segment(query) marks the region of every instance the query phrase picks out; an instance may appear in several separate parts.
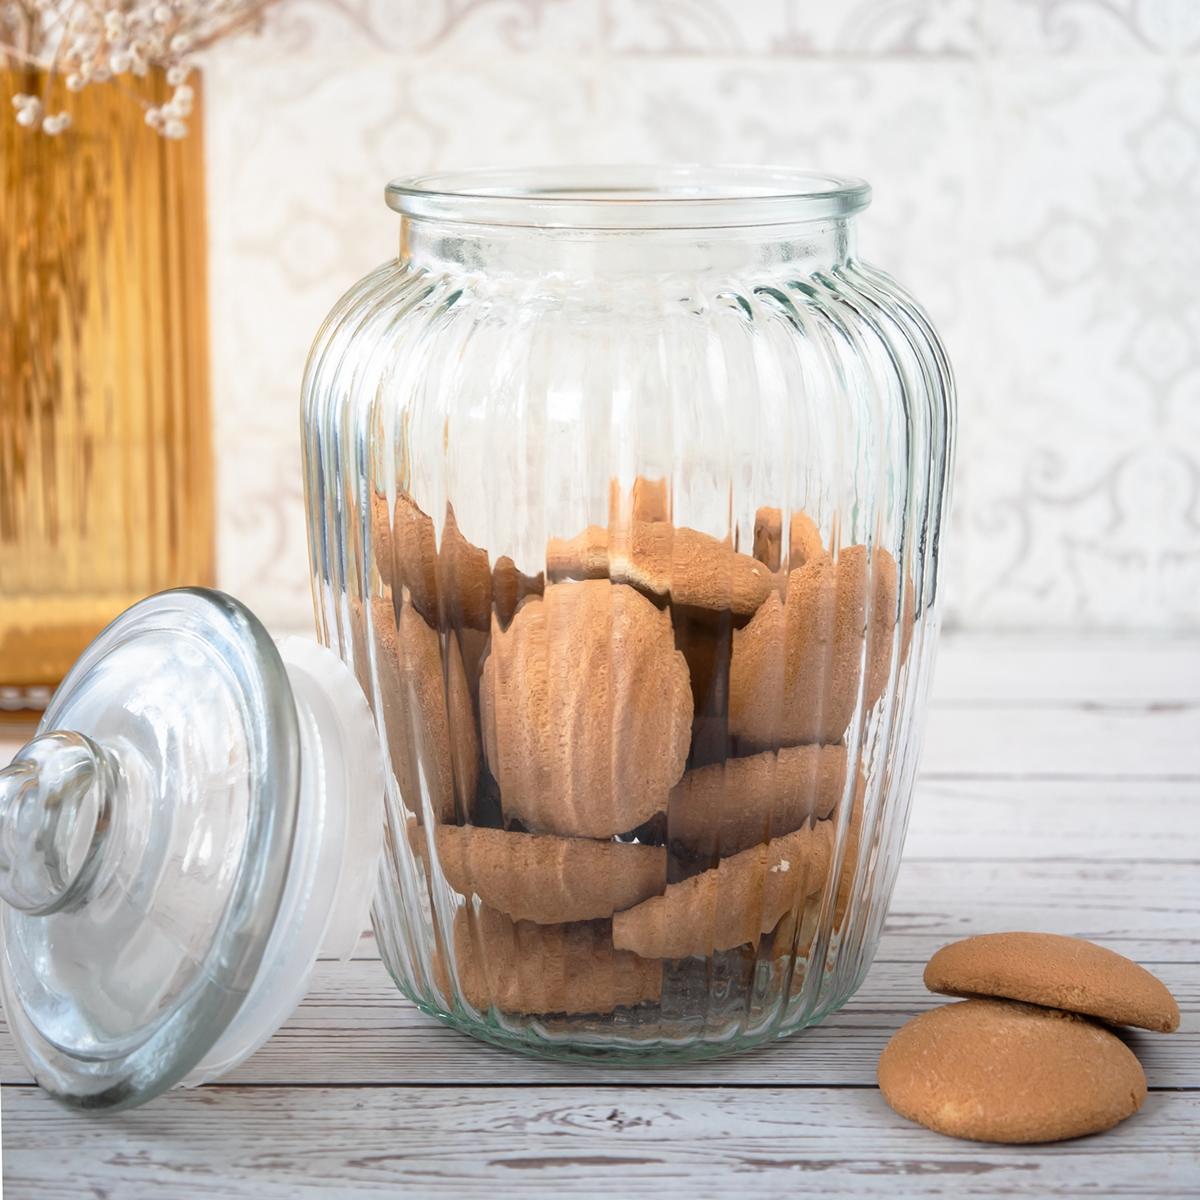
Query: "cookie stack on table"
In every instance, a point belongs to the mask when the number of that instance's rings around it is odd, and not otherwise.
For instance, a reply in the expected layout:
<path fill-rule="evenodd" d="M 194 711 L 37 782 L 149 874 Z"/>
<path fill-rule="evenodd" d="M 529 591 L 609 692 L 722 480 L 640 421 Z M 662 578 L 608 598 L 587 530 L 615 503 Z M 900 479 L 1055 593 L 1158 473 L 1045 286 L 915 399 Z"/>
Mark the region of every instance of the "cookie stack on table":
<path fill-rule="evenodd" d="M 401 491 L 393 505 L 375 496 L 371 541 L 380 587 L 372 602 L 352 610 L 355 659 L 383 723 L 401 798 L 411 812 L 407 838 L 428 871 L 434 854 L 447 883 L 468 901 L 457 910 L 452 957 L 461 994 L 473 1007 L 522 1014 L 600 1014 L 661 999 L 664 961 L 710 956 L 773 938 L 790 952 L 806 902 L 817 904 L 830 875 L 837 807 L 861 798 L 862 782 L 843 741 L 860 702 L 868 709 L 879 701 L 892 671 L 898 588 L 897 563 L 885 550 L 850 545 L 831 556 L 811 519 L 799 512 L 788 522 L 786 556 L 780 510 L 758 510 L 753 555 L 669 519 L 666 483 L 639 478 L 630 490 L 611 490 L 609 523 L 547 544 L 544 571 L 533 577 L 465 539 L 449 506 L 439 539 L 432 519 Z M 844 860 L 852 874 L 860 811 L 854 811 Z M 450 993 L 445 949 L 440 948 L 440 984 Z M 901 649 L 906 654 L 913 615 L 906 610 Z M 367 650 L 374 643 L 376 687 L 370 685 Z"/>
<path fill-rule="evenodd" d="M 1013 932 L 976 936 L 943 948 L 928 962 L 923 979 L 931 991 L 969 999 L 930 1010 L 909 1022 L 891 1040 L 879 1060 L 878 1081 L 886 1100 L 897 1112 L 940 1133 L 975 1140 L 1010 1143 L 1057 1141 L 1109 1129 L 1137 1111 L 1146 1097 L 1146 1079 L 1139 1060 L 1110 1026 L 1130 1026 L 1164 1033 L 1177 1030 L 1181 1016 L 1176 1001 L 1158 978 L 1127 958 L 1085 940 L 1053 934 Z"/>

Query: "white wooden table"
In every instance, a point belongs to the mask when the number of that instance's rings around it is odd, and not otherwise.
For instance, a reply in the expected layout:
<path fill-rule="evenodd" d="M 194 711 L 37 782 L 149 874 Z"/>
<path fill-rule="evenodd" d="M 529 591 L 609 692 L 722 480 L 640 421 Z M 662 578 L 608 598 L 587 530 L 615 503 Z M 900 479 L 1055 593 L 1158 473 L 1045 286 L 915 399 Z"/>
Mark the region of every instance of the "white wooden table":
<path fill-rule="evenodd" d="M 221 1083 L 163 1097 L 140 1111 L 109 1119 L 65 1112 L 32 1087 L 4 1031 L 0 1037 L 5 1197 L 326 1197 L 378 1192 L 423 1196 L 588 1196 L 843 1195 L 1200 1196 L 1200 642 L 946 641 L 941 653 L 914 818 L 887 929 L 868 980 L 853 1002 L 818 1028 L 746 1056 L 666 1069 L 570 1068 L 495 1051 L 435 1024 L 398 995 L 365 939 L 355 962 L 322 965 L 308 1001 L 266 1047 Z M 1130 1035 L 1152 1090 L 1142 1112 L 1109 1134 L 1048 1147 L 1000 1147 L 945 1139 L 909 1124 L 887 1109 L 874 1085 L 875 1060 L 890 1034 L 909 1016 L 937 1002 L 921 988 L 921 966 L 935 947 L 967 933 L 1041 928 L 1093 938 L 1150 966 L 1174 990 L 1184 1011 L 1182 1031 L 1172 1036 Z"/>

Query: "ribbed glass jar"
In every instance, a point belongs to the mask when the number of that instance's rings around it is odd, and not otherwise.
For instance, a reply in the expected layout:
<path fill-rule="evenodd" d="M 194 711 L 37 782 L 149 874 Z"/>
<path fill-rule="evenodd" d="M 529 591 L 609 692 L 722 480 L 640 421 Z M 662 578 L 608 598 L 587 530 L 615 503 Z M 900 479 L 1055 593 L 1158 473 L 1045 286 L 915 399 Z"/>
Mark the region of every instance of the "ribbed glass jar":
<path fill-rule="evenodd" d="M 480 172 L 392 184 L 387 200 L 401 216 L 401 253 L 347 293 L 314 344 L 304 387 L 305 473 L 319 632 L 357 670 L 388 748 L 387 845 L 374 922 L 381 955 L 403 992 L 429 1013 L 489 1041 L 558 1057 L 695 1058 L 784 1036 L 841 1006 L 864 977 L 880 933 L 901 854 L 938 618 L 939 549 L 953 440 L 953 385 L 943 350 L 924 313 L 890 278 L 855 258 L 854 219 L 870 196 L 863 183 L 782 170 L 595 169 L 507 174 Z"/>

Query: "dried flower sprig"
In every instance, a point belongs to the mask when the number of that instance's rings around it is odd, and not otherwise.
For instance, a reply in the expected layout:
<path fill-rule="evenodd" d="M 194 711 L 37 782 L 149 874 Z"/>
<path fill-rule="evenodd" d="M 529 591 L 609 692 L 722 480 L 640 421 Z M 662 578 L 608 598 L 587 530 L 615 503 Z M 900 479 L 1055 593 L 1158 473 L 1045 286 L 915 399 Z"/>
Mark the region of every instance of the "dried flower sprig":
<path fill-rule="evenodd" d="M 12 98 L 18 124 L 54 135 L 70 126 L 70 114 L 46 112 L 51 77 L 61 74 L 67 90 L 74 92 L 127 75 L 144 77 L 152 66 L 162 68 L 173 94 L 163 105 L 146 107 L 146 123 L 166 138 L 185 137 L 195 95 L 187 81 L 194 67 L 194 56 L 231 34 L 260 26 L 263 12 L 277 0 L 0 0 L 0 59 L 36 66 L 46 71 L 42 95 L 20 94 Z"/>

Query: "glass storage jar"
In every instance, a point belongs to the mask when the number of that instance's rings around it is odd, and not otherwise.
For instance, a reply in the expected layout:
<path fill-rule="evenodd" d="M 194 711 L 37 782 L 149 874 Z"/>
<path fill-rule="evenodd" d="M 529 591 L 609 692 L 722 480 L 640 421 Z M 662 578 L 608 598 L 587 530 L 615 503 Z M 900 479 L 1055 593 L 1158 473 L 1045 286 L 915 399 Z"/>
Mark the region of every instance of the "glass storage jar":
<path fill-rule="evenodd" d="M 695 1058 L 789 1034 L 842 1005 L 864 977 L 880 933 L 902 846 L 938 617 L 939 549 L 953 441 L 953 384 L 943 349 L 921 308 L 887 276 L 855 257 L 855 219 L 870 197 L 865 183 L 786 170 L 599 168 L 519 173 L 475 172 L 392 183 L 387 201 L 400 216 L 400 253 L 342 297 L 317 337 L 304 381 L 303 422 L 309 530 L 319 633 L 358 674 L 387 749 L 385 861 L 373 918 L 381 956 L 403 992 L 430 1014 L 494 1043 L 564 1058 Z"/>

